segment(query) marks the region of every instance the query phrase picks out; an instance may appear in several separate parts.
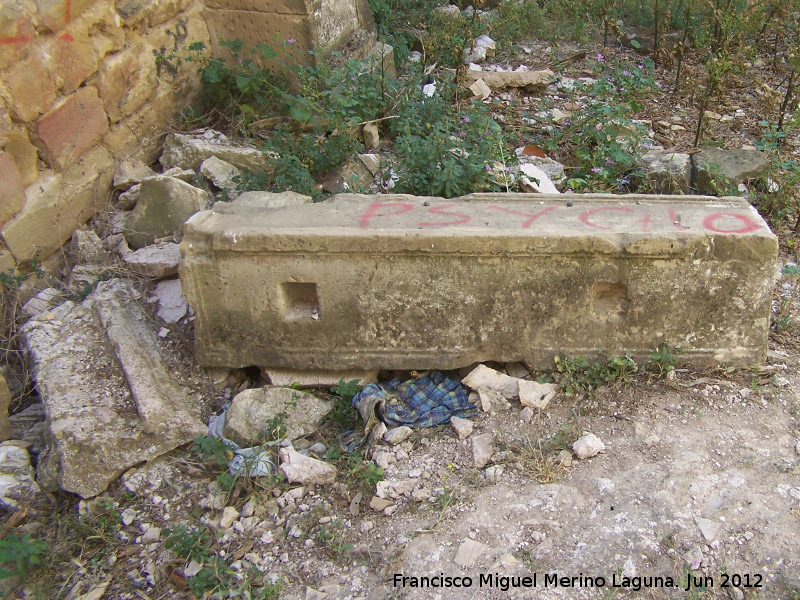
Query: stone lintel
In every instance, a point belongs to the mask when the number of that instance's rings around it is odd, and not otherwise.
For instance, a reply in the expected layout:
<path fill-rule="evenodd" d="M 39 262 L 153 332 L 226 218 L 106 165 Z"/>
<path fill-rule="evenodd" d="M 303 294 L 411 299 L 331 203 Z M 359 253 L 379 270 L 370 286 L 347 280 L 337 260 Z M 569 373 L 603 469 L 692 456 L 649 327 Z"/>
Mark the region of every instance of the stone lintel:
<path fill-rule="evenodd" d="M 182 248 L 181 276 L 184 293 L 197 314 L 197 355 L 203 365 L 239 367 L 249 365 L 294 369 L 455 368 L 486 360 L 521 361 L 532 367 L 549 366 L 555 354 L 583 355 L 601 350 L 647 356 L 661 343 L 682 348 L 682 359 L 699 363 L 754 364 L 765 359 L 777 240 L 759 214 L 742 199 L 675 196 L 566 196 L 478 194 L 451 200 L 396 195 L 374 196 L 340 195 L 328 202 L 246 214 L 201 212 L 188 221 Z"/>

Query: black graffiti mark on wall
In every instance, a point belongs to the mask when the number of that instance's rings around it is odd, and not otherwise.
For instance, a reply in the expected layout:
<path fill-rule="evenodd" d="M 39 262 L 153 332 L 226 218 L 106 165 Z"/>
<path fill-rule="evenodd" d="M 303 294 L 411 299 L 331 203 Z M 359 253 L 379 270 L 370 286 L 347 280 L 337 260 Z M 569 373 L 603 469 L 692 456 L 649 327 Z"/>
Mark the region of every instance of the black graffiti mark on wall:
<path fill-rule="evenodd" d="M 188 37 L 188 18 L 185 17 L 179 20 L 175 27 L 175 31 L 173 32 L 168 29 L 166 31 L 167 35 L 173 38 L 173 52 L 177 52 L 180 46 L 184 45 Z"/>

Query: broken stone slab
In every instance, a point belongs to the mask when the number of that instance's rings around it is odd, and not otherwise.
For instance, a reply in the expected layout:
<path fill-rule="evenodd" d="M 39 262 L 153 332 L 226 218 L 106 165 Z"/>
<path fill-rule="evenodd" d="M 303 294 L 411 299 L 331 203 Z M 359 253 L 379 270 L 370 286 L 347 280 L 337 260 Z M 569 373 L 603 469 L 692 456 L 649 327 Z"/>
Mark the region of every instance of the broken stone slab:
<path fill-rule="evenodd" d="M 334 483 L 337 472 L 336 468 L 331 465 L 320 460 L 305 456 L 299 453 L 290 447 L 285 448 L 281 448 L 279 452 L 282 462 L 280 467 L 289 482 L 296 482 L 305 485 L 322 485 Z"/>
<path fill-rule="evenodd" d="M 512 399 L 518 397 L 518 388 L 517 379 L 495 370 L 481 364 L 462 379 L 462 384 L 474 390 L 491 390 L 496 392 L 506 399 Z"/>
<path fill-rule="evenodd" d="M 241 214 L 247 212 L 260 212 L 268 210 L 313 203 L 313 199 L 309 196 L 289 191 L 280 193 L 261 191 L 242 192 L 232 202 L 216 202 L 211 209 L 218 214 Z"/>
<path fill-rule="evenodd" d="M 166 323 L 176 323 L 186 315 L 188 311 L 188 305 L 182 293 L 181 284 L 179 279 L 159 281 L 154 291 L 153 299 L 158 302 L 157 315 Z"/>
<path fill-rule="evenodd" d="M 382 439 L 393 446 L 397 445 L 408 439 L 413 434 L 413 430 L 409 427 L 405 426 L 395 427 L 387 430 Z"/>
<path fill-rule="evenodd" d="M 237 190 L 237 184 L 233 179 L 240 176 L 241 172 L 238 168 L 231 164 L 214 156 L 211 156 L 202 162 L 200 168 L 201 174 L 217 188 L 226 192 L 230 195 L 235 195 Z"/>
<path fill-rule="evenodd" d="M 472 442 L 472 450 L 474 466 L 479 469 L 483 468 L 489 461 L 494 453 L 493 434 L 489 432 L 471 438 Z"/>
<path fill-rule="evenodd" d="M 248 446 L 262 443 L 268 433 L 268 424 L 276 422 L 281 414 L 286 416 L 280 421 L 285 428 L 285 437 L 292 440 L 310 435 L 316 431 L 325 417 L 333 407 L 332 401 L 321 399 L 307 392 L 281 387 L 266 386 L 261 388 L 252 388 L 239 393 L 234 398 L 226 414 L 223 435 L 242 446 Z"/>
<path fill-rule="evenodd" d="M 115 208 L 120 211 L 130 211 L 135 207 L 140 197 L 141 185 L 137 183 L 119 196 L 115 205 Z"/>
<path fill-rule="evenodd" d="M 99 264 L 108 260 L 110 256 L 96 232 L 92 230 L 76 230 L 73 234 L 67 246 L 67 252 L 68 260 L 71 265 L 86 265 Z"/>
<path fill-rule="evenodd" d="M 190 185 L 176 178 L 161 176 L 155 176 L 142 180 L 139 199 L 131 215 L 126 222 L 126 238 L 132 249 L 138 249 L 153 243 L 156 239 L 171 236 L 180 237 L 183 231 L 185 221 L 199 211 L 207 209 L 210 205 L 211 196 L 205 191 Z"/>
<path fill-rule="evenodd" d="M 450 420 L 451 426 L 460 440 L 465 439 L 471 435 L 474 427 L 473 421 L 454 416 Z"/>
<path fill-rule="evenodd" d="M 105 490 L 108 484 L 132 466 L 159 456 L 206 432 L 198 408 L 187 396 L 183 388 L 173 382 L 161 357 L 147 317 L 134 300 L 136 294 L 121 280 L 102 282 L 94 294 L 79 304 L 68 301 L 53 310 L 32 319 L 22 328 L 22 337 L 32 361 L 35 380 L 47 417 L 47 448 L 39 457 L 37 479 L 44 488 L 53 491 L 59 488 L 88 498 Z"/>
<path fill-rule="evenodd" d="M 640 167 L 644 170 L 644 174 L 639 185 L 644 186 L 646 190 L 653 193 L 672 194 L 678 193 L 685 194 L 690 194 L 692 165 L 690 155 L 683 153 L 674 153 L 663 151 L 649 151 L 641 157 Z"/>
<path fill-rule="evenodd" d="M 454 561 L 456 564 L 464 568 L 471 567 L 479 557 L 482 554 L 489 549 L 489 546 L 466 537 L 459 546 Z"/>
<path fill-rule="evenodd" d="M 501 72 L 481 71 L 476 71 L 466 70 L 465 75 L 468 87 L 480 78 L 494 91 L 510 87 L 515 88 L 522 88 L 530 92 L 541 92 L 546 89 L 550 80 L 554 77 L 554 73 L 548 69 L 543 70 L 529 71 L 505 71 Z"/>
<path fill-rule="evenodd" d="M 510 410 L 511 406 L 507 399 L 498 391 L 488 388 L 482 387 L 478 389 L 478 396 L 481 407 L 484 412 L 497 411 L 503 411 Z"/>
<path fill-rule="evenodd" d="M 491 95 L 492 91 L 490 87 L 486 84 L 482 78 L 480 78 L 475 81 L 469 86 L 469 90 L 473 93 L 473 97 L 477 98 L 481 100 L 486 100 Z"/>
<path fill-rule="evenodd" d="M 230 164 L 239 169 L 246 169 L 252 172 L 266 172 L 271 173 L 274 169 L 274 162 L 275 154 L 271 152 L 264 152 L 255 147 L 239 146 L 235 145 L 222 134 L 212 130 L 208 130 L 201 135 L 191 135 L 176 133 L 171 133 L 167 135 L 162 155 L 159 160 L 165 170 L 176 167 L 187 170 L 197 171 L 205 160 L 213 156 Z"/>
<path fill-rule="evenodd" d="M 29 443 L 17 440 L 11 440 L 0 443 L 0 507 L 9 510 L 18 509 L 21 502 L 29 501 L 37 494 L 41 493 L 41 489 L 34 480 L 34 472 L 31 464 L 30 455 L 28 451 Z"/>
<path fill-rule="evenodd" d="M 536 165 L 529 163 L 518 165 L 520 176 L 520 187 L 523 192 L 533 193 L 554 194 L 559 194 L 559 191 L 546 173 Z"/>
<path fill-rule="evenodd" d="M 128 158 L 124 158 L 117 163 L 113 177 L 113 185 L 114 189 L 126 191 L 135 185 L 140 183 L 145 178 L 156 174 L 149 166 L 138 160 Z"/>
<path fill-rule="evenodd" d="M 496 50 L 496 43 L 493 39 L 486 35 L 480 35 L 474 42 L 470 48 L 464 48 L 464 64 L 477 63 L 481 62 L 488 58 L 494 57 Z"/>
<path fill-rule="evenodd" d="M 755 209 L 742 199 L 677 196 L 537 195 L 535 201 L 525 194 L 479 194 L 453 199 L 393 195 L 367 196 L 345 194 L 328 201 L 261 213 L 199 213 L 190 219 L 182 248 L 181 276 L 184 294 L 196 313 L 196 355 L 203 366 L 280 368 L 301 370 L 454 369 L 482 361 L 523 362 L 532 368 L 551 368 L 555 354 L 588 355 L 600 348 L 628 349 L 634 359 L 649 359 L 653 348 L 665 343 L 682 349 L 681 360 L 693 363 L 751 365 L 765 359 L 778 240 Z"/>
<path fill-rule="evenodd" d="M 372 151 L 378 149 L 380 145 L 380 137 L 377 123 L 373 121 L 365 124 L 362 129 L 362 133 L 365 149 L 368 151 Z"/>
<path fill-rule="evenodd" d="M 606 449 L 605 444 L 595 435 L 591 433 L 587 433 L 573 443 L 572 447 L 573 451 L 578 458 L 582 460 L 593 457 Z"/>
<path fill-rule="evenodd" d="M 24 314 L 31 317 L 36 316 L 53 308 L 61 301 L 61 294 L 56 288 L 45 288 L 24 304 L 22 310 Z"/>
<path fill-rule="evenodd" d="M 700 517 L 695 517 L 695 522 L 700 530 L 706 542 L 710 544 L 716 539 L 719 533 L 721 526 L 720 522 Z"/>
<path fill-rule="evenodd" d="M 180 262 L 180 252 L 178 244 L 170 242 L 160 242 L 126 254 L 123 258 L 124 262 L 136 273 L 157 279 L 161 279 L 177 275 Z"/>
<path fill-rule="evenodd" d="M 186 169 L 179 167 L 173 167 L 163 171 L 162 176 L 172 177 L 190 184 L 193 184 L 197 178 L 197 172 L 192 169 Z"/>
<path fill-rule="evenodd" d="M 533 381 L 517 379 L 518 389 L 518 393 L 522 406 L 540 409 L 544 409 L 555 396 L 557 385 L 552 383 L 540 383 Z"/>
<path fill-rule="evenodd" d="M 265 369 L 264 374 L 273 386 L 291 386 L 298 383 L 301 387 L 331 387 L 336 385 L 341 381 L 345 382 L 356 381 L 362 386 L 377 382 L 378 370 L 374 369 L 370 371 L 305 371 L 274 369 Z"/>
<path fill-rule="evenodd" d="M 710 147 L 701 147 L 700 151 L 692 155 L 691 160 L 693 172 L 693 185 L 698 193 L 703 194 L 709 193 L 724 194 L 731 188 L 750 179 L 754 179 L 765 175 L 769 166 L 769 158 L 765 153 L 758 150 L 738 149 L 733 150 Z"/>
<path fill-rule="evenodd" d="M 565 174 L 565 169 L 564 165 L 548 157 L 530 156 L 524 154 L 525 147 L 516 148 L 516 153 L 520 165 L 525 164 L 531 164 L 542 170 L 550 179 L 554 184 L 560 184 L 566 179 Z"/>

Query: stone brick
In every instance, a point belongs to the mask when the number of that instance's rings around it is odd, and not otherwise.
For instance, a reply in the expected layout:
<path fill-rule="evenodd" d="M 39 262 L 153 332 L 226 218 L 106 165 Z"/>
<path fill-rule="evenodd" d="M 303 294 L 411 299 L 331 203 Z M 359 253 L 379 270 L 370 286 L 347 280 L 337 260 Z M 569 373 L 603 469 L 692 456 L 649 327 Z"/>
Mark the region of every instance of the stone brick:
<path fill-rule="evenodd" d="M 163 141 L 163 128 L 165 116 L 172 113 L 157 112 L 154 108 L 152 103 L 147 103 L 136 113 L 112 125 L 103 140 L 103 144 L 109 149 L 115 158 L 134 158 L 149 164 L 157 160 Z"/>
<path fill-rule="evenodd" d="M 0 5 L 0 69 L 5 69 L 21 58 L 25 52 L 25 46 L 35 37 L 35 25 L 34 20 L 35 4 L 29 0 L 4 0 Z"/>
<path fill-rule="evenodd" d="M 7 142 L 4 149 L 14 160 L 24 186 L 28 186 L 38 178 L 38 153 L 36 149 L 30 142 L 26 136 L 18 132 L 9 132 L 6 136 Z"/>
<path fill-rule="evenodd" d="M 0 243 L 0 272 L 7 272 L 15 268 L 16 262 L 13 256 L 9 250 L 3 245 L 5 244 Z"/>
<path fill-rule="evenodd" d="M 0 182 L 3 182 L 0 186 L 0 225 L 11 219 L 19 210 L 23 206 L 25 199 L 25 188 L 16 165 L 11 155 L 6 152 L 0 152 Z"/>
<path fill-rule="evenodd" d="M 304 15 L 314 15 L 315 3 L 311 0 L 270 0 L 266 1 L 260 0 L 206 0 L 205 4 L 207 8 L 241 11 L 249 11 L 281 14 Z"/>
<path fill-rule="evenodd" d="M 80 89 L 75 93 L 65 99 L 61 105 L 48 113 L 40 119 L 37 127 L 38 143 L 45 154 L 50 165 L 60 171 L 69 167 L 86 151 L 97 143 L 108 130 L 108 120 L 96 88 L 89 86 Z"/>
<path fill-rule="evenodd" d="M 12 123 L 9 115 L 1 96 L 0 99 L 0 140 L 12 129 Z"/>
<path fill-rule="evenodd" d="M 28 57 L 15 65 L 5 75 L 0 90 L 6 105 L 15 118 L 24 122 L 32 121 L 53 104 L 59 84 L 58 79 L 51 74 L 47 66 L 50 59 L 42 53 L 40 48 L 35 48 Z"/>
<path fill-rule="evenodd" d="M 74 91 L 90 76 L 97 70 L 98 66 L 95 49 L 87 37 L 80 38 L 73 36 L 68 41 L 60 36 L 50 38 L 48 48 L 52 61 L 52 71 L 61 81 L 61 90 L 63 94 L 68 94 Z"/>
<path fill-rule="evenodd" d="M 698 363 L 755 364 L 766 358 L 777 240 L 755 209 L 739 198 L 710 199 L 679 196 L 538 196 L 535 202 L 519 194 L 476 194 L 462 199 L 341 195 L 331 201 L 243 215 L 200 212 L 187 222 L 181 249 L 181 289 L 196 313 L 196 356 L 205 367 L 240 367 L 250 365 L 295 369 L 454 369 L 482 361 L 523 362 L 531 368 L 551 367 L 555 354 L 588 355 L 602 349 L 646 359 L 660 343 L 682 348 L 681 360 Z"/>
<path fill-rule="evenodd" d="M 37 10 L 39 22 L 45 27 L 53 32 L 59 32 L 88 7 L 93 4 L 92 0 L 36 0 Z"/>
<path fill-rule="evenodd" d="M 154 57 L 151 50 L 140 46 L 120 51 L 111 56 L 106 58 L 104 64 L 100 66 L 97 87 L 107 115 L 112 123 L 116 123 L 122 118 L 131 114 L 143 105 L 152 95 L 158 83 L 156 76 L 156 67 Z"/>
<path fill-rule="evenodd" d="M 150 27 L 156 26 L 175 17 L 185 10 L 192 0 L 118 0 L 115 5 L 126 26 L 132 26 L 144 22 Z"/>
<path fill-rule="evenodd" d="M 54 252 L 108 200 L 113 170 L 113 160 L 108 151 L 101 147 L 96 147 L 84 154 L 76 164 L 63 174 L 50 171 L 44 174 L 37 183 L 27 188 L 25 205 L 15 218 L 3 227 L 1 233 L 6 244 L 18 262 L 29 260 L 36 256 L 43 260 Z"/>
<path fill-rule="evenodd" d="M 278 68 L 280 62 L 285 61 L 294 64 L 312 64 L 313 58 L 307 51 L 317 48 L 317 44 L 310 18 L 298 15 L 268 13 L 257 11 L 237 11 L 207 8 L 204 13 L 206 17 L 212 55 L 226 58 L 230 58 L 230 50 L 220 45 L 220 41 L 231 40 L 242 40 L 245 44 L 241 52 L 243 55 L 262 43 L 274 44 L 274 38 L 281 40 L 295 39 L 294 43 L 282 48 L 283 57 L 282 61 L 265 61 L 264 66 Z"/>

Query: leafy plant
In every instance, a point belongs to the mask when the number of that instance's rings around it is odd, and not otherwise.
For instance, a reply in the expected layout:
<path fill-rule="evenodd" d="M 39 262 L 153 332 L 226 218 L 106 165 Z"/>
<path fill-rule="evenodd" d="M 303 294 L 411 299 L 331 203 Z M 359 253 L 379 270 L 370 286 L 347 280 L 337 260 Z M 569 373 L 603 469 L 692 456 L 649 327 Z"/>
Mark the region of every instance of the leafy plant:
<path fill-rule="evenodd" d="M 42 556 L 47 549 L 47 544 L 43 541 L 33 539 L 31 533 L 25 533 L 21 538 L 12 532 L 6 539 L 0 540 L 0 562 L 12 568 L 0 568 L 0 579 L 24 575 L 34 568 L 42 564 Z"/>
<path fill-rule="evenodd" d="M 453 80 L 444 76 L 437 83 L 438 93 L 431 97 L 424 97 L 420 91 L 408 96 L 392 126 L 397 135 L 395 149 L 400 161 L 396 191 L 420 195 L 442 196 L 448 198 L 479 191 L 500 190 L 500 184 L 494 171 L 496 165 L 502 165 L 504 141 L 502 130 L 492 118 L 490 110 L 481 102 L 473 102 L 458 112 L 452 102 L 455 89 Z"/>
<path fill-rule="evenodd" d="M 602 356 L 591 362 L 583 357 L 555 356 L 556 370 L 561 374 L 559 384 L 567 395 L 576 395 L 595 392 L 599 386 L 619 387 L 631 383 L 631 377 L 638 369 L 637 365 L 627 353 L 625 356 Z"/>
<path fill-rule="evenodd" d="M 662 344 L 651 355 L 652 361 L 650 367 L 656 372 L 659 377 L 663 376 L 672 371 L 677 363 L 677 357 L 674 355 L 681 350 L 678 348 L 673 348 L 666 344 Z"/>

